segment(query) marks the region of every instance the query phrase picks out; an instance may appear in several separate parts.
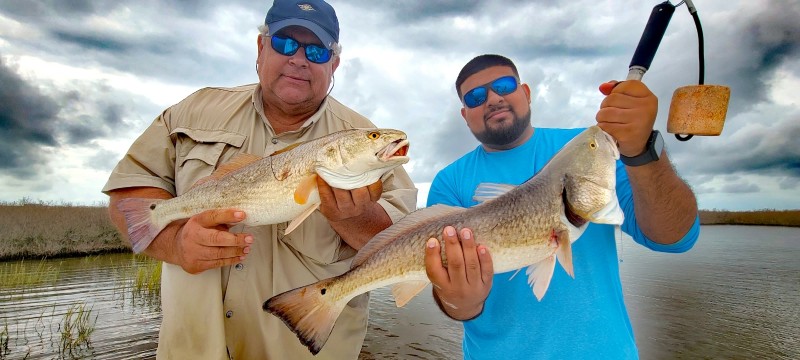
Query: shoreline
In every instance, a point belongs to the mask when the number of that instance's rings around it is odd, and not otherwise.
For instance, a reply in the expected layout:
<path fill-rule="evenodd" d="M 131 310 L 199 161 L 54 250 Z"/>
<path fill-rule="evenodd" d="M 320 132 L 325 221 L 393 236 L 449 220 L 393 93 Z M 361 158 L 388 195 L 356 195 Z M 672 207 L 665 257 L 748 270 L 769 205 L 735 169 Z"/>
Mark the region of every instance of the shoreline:
<path fill-rule="evenodd" d="M 56 205 L 48 203 L 32 203 L 21 201 L 13 203 L 0 203 L 0 261 L 7 261 L 31 259 L 78 257 L 104 254 L 132 252 L 130 246 L 121 236 L 111 222 L 105 206 L 79 206 L 67 204 Z M 800 227 L 800 210 L 775 210 L 765 209 L 753 211 L 736 211 L 700 210 L 701 226 L 718 225 Z"/>

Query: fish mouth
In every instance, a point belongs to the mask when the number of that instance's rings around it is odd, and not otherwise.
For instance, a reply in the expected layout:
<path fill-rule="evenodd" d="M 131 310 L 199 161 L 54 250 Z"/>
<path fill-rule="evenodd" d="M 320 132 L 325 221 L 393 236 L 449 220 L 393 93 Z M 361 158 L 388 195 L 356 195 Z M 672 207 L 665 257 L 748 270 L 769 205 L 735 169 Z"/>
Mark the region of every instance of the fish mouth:
<path fill-rule="evenodd" d="M 409 147 L 409 141 L 406 139 L 398 139 L 391 143 L 386 146 L 375 154 L 380 160 L 384 162 L 392 160 L 407 158 Z"/>
<path fill-rule="evenodd" d="M 612 146 L 611 146 L 615 160 L 619 160 L 620 156 L 618 145 L 617 141 L 609 134 L 604 131 L 601 130 L 601 132 L 609 142 Z"/>

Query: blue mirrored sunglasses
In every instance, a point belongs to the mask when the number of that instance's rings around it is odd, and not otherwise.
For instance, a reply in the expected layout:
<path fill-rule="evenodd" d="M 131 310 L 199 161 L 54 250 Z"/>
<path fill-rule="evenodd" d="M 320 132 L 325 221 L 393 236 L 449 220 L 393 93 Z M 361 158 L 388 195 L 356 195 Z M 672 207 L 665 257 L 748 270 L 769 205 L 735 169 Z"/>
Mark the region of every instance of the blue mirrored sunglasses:
<path fill-rule="evenodd" d="M 498 95 L 503 96 L 507 95 L 516 91 L 518 84 L 518 80 L 513 76 L 505 76 L 496 79 L 491 82 L 472 89 L 464 94 L 463 99 L 464 104 L 469 108 L 474 108 L 485 103 L 488 97 L 488 90 L 489 88 Z"/>
<path fill-rule="evenodd" d="M 291 56 L 295 54 L 301 46 L 303 47 L 306 58 L 311 62 L 319 64 L 327 63 L 331 58 L 332 54 L 331 50 L 326 48 L 322 45 L 314 44 L 307 44 L 301 43 L 290 37 L 275 35 L 271 35 L 271 47 L 277 52 L 285 56 Z"/>

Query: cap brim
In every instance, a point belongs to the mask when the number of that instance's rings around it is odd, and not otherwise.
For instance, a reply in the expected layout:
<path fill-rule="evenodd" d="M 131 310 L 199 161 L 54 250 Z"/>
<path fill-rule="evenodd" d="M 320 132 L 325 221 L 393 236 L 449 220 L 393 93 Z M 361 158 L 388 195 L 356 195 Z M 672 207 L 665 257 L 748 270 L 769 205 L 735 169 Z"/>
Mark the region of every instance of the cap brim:
<path fill-rule="evenodd" d="M 306 28 L 314 33 L 326 48 L 332 49 L 334 43 L 336 42 L 332 36 L 320 26 L 313 22 L 305 19 L 292 18 L 290 19 L 281 20 L 268 24 L 269 30 L 271 34 L 275 34 L 282 29 L 291 26 L 298 26 Z"/>

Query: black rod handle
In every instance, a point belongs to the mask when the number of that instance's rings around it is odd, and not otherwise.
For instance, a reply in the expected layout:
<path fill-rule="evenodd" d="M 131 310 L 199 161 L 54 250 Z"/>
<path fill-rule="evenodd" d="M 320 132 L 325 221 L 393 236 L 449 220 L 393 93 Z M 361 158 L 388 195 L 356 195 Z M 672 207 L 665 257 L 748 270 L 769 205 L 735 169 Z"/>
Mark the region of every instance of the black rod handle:
<path fill-rule="evenodd" d="M 655 6 L 652 11 L 643 33 L 638 44 L 629 66 L 629 72 L 628 79 L 640 80 L 644 74 L 649 68 L 662 39 L 665 33 L 670 20 L 676 8 L 668 0 Z"/>

